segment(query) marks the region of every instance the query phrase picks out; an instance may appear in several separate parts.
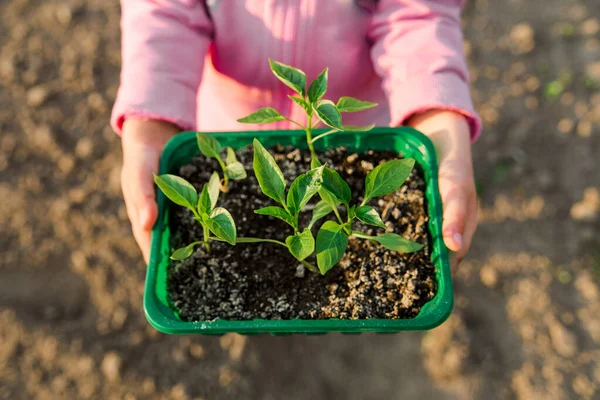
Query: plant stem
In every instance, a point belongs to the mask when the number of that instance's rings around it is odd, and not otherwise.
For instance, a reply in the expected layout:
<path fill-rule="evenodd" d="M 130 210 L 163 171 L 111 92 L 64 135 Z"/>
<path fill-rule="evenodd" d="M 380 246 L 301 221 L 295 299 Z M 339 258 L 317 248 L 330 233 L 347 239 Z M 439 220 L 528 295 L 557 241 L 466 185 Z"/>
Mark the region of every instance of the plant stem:
<path fill-rule="evenodd" d="M 351 234 L 356 237 L 358 238 L 367 239 L 369 240 L 375 238 L 372 236 L 370 236 L 360 232 L 356 231 L 351 231 Z"/>
<path fill-rule="evenodd" d="M 330 135 L 334 133 L 341 131 L 337 129 L 333 129 L 331 130 L 326 132 L 313 138 L 312 138 L 311 142 L 313 143 L 320 139 Z"/>
<path fill-rule="evenodd" d="M 314 149 L 314 146 L 312 140 L 312 112 L 308 113 L 308 117 L 307 126 L 305 130 L 306 132 L 307 143 L 311 154 L 311 158 L 316 159 L 318 159 Z"/>
<path fill-rule="evenodd" d="M 256 243 L 265 242 L 278 244 L 287 248 L 288 247 L 286 243 L 277 240 L 271 239 L 256 238 L 250 237 L 237 237 L 236 240 L 236 244 L 241 243 Z M 216 237 L 212 237 L 209 239 L 222 242 L 226 242 L 226 241 L 220 238 Z"/>
<path fill-rule="evenodd" d="M 205 224 L 202 224 L 203 230 L 203 234 L 204 244 L 207 251 L 208 252 L 210 253 L 210 247 L 209 240 L 211 239 L 210 236 L 210 232 Z"/>
<path fill-rule="evenodd" d="M 222 169 L 224 178 L 223 186 L 225 190 L 223 191 L 225 192 L 229 191 L 228 190 L 229 179 L 226 172 L 226 166 L 223 161 L 219 158 L 217 158 L 217 160 L 219 163 Z"/>
<path fill-rule="evenodd" d="M 308 269 L 312 272 L 316 273 L 320 273 L 319 269 L 317 267 L 310 263 L 305 260 L 300 260 L 301 263 Z"/>
<path fill-rule="evenodd" d="M 302 130 L 306 130 L 306 127 L 305 127 L 299 123 L 291 119 L 287 118 L 284 118 L 288 121 L 296 125 L 302 129 Z"/>
<path fill-rule="evenodd" d="M 333 210 L 340 224 L 344 224 L 342 219 L 340 215 L 338 209 L 337 211 L 337 207 L 332 207 Z"/>
<path fill-rule="evenodd" d="M 286 243 L 277 240 L 271 239 L 256 238 L 250 237 L 240 237 L 236 238 L 236 243 L 258 243 L 263 242 L 274 243 L 283 246 L 287 248 L 288 247 Z"/>

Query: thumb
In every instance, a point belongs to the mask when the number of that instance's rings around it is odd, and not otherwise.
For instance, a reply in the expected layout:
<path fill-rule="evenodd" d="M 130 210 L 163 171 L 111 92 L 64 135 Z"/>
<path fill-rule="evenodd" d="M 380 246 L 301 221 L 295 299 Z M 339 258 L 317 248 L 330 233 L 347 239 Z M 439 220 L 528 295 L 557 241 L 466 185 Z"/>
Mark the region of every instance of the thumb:
<path fill-rule="evenodd" d="M 442 232 L 446 246 L 452 251 L 457 252 L 463 248 L 464 242 L 463 236 L 468 207 L 468 192 L 460 177 L 452 169 L 450 165 L 440 165 L 440 180 L 439 185 L 443 206 L 443 223 Z"/>

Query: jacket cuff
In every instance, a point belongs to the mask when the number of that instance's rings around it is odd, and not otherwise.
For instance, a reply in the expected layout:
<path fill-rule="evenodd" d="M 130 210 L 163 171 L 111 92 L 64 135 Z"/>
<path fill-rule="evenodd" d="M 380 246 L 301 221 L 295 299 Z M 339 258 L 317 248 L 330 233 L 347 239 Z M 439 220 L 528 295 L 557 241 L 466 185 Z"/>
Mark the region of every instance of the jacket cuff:
<path fill-rule="evenodd" d="M 389 93 L 393 93 L 389 99 L 392 126 L 404 125 L 411 116 L 431 109 L 454 111 L 465 116 L 469 124 L 472 142 L 476 140 L 480 135 L 482 127 L 481 117 L 475 112 L 471 98 L 468 85 L 458 74 L 451 72 L 427 74 L 412 77 L 410 80 L 399 83 L 390 82 L 386 84 L 394 87 L 385 89 Z"/>
<path fill-rule="evenodd" d="M 183 130 L 194 130 L 196 126 L 196 104 L 197 88 L 193 89 L 177 82 L 170 81 L 162 84 L 158 82 L 136 86 L 137 90 L 121 84 L 111 116 L 111 126 L 116 133 L 121 135 L 123 124 L 126 118 L 134 116 L 151 119 L 167 121 L 178 126 Z M 139 91 L 140 86 L 146 90 Z"/>

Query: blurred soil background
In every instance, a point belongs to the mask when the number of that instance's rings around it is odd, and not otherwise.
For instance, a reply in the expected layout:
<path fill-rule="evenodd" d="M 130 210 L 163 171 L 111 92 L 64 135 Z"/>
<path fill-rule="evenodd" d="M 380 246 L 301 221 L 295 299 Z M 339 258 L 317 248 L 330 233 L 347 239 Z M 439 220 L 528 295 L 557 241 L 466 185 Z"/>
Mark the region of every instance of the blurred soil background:
<path fill-rule="evenodd" d="M 474 98 L 485 123 L 485 133 L 473 148 L 480 199 L 479 229 L 471 253 L 455 277 L 456 308 L 445 325 L 429 332 L 392 335 L 257 337 L 227 335 L 219 338 L 161 335 L 148 325 L 141 310 L 145 267 L 131 233 L 120 190 L 120 141 L 108 126 L 109 112 L 117 91 L 119 75 L 119 5 L 117 0 L 1 0 L 0 5 L 0 399 L 413 399 L 600 399 L 600 2 L 593 0 L 472 0 L 464 12 L 465 46 L 470 59 Z"/>

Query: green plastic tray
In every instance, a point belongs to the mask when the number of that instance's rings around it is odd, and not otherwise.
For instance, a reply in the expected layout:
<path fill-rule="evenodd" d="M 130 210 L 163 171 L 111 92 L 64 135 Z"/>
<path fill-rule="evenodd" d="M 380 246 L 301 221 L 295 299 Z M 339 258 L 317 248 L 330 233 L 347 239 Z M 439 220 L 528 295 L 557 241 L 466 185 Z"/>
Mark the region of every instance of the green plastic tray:
<path fill-rule="evenodd" d="M 429 139 L 414 129 L 403 127 L 399 128 L 377 128 L 367 133 L 338 133 L 318 142 L 317 149 L 339 146 L 345 146 L 352 151 L 379 150 L 394 150 L 406 157 L 414 158 L 424 171 L 429 216 L 429 229 L 432 239 L 432 261 L 436 268 L 437 292 L 434 298 L 425 305 L 417 316 L 411 319 L 309 320 L 300 319 L 282 320 L 255 319 L 246 321 L 222 320 L 191 322 L 182 321 L 167 300 L 167 271 L 170 266 L 170 233 L 168 221 L 171 204 L 161 192 L 157 190 L 158 219 L 153 229 L 150 259 L 147 272 L 144 296 L 144 307 L 146 316 L 150 324 L 159 331 L 170 334 L 199 334 L 218 335 L 231 332 L 246 334 L 267 333 L 282 335 L 295 333 L 322 334 L 329 332 L 359 333 L 366 332 L 392 333 L 411 330 L 426 330 L 438 326 L 448 318 L 453 306 L 453 291 L 447 250 L 442 239 L 442 207 L 438 188 L 437 165 L 435 150 Z M 256 136 L 266 148 L 278 144 L 306 147 L 304 131 L 251 131 L 211 133 L 223 146 L 230 146 L 236 149 L 249 145 Z M 166 144 L 160 162 L 160 174 L 177 172 L 182 165 L 189 163 L 198 152 L 195 132 L 184 132 L 174 137 Z"/>

